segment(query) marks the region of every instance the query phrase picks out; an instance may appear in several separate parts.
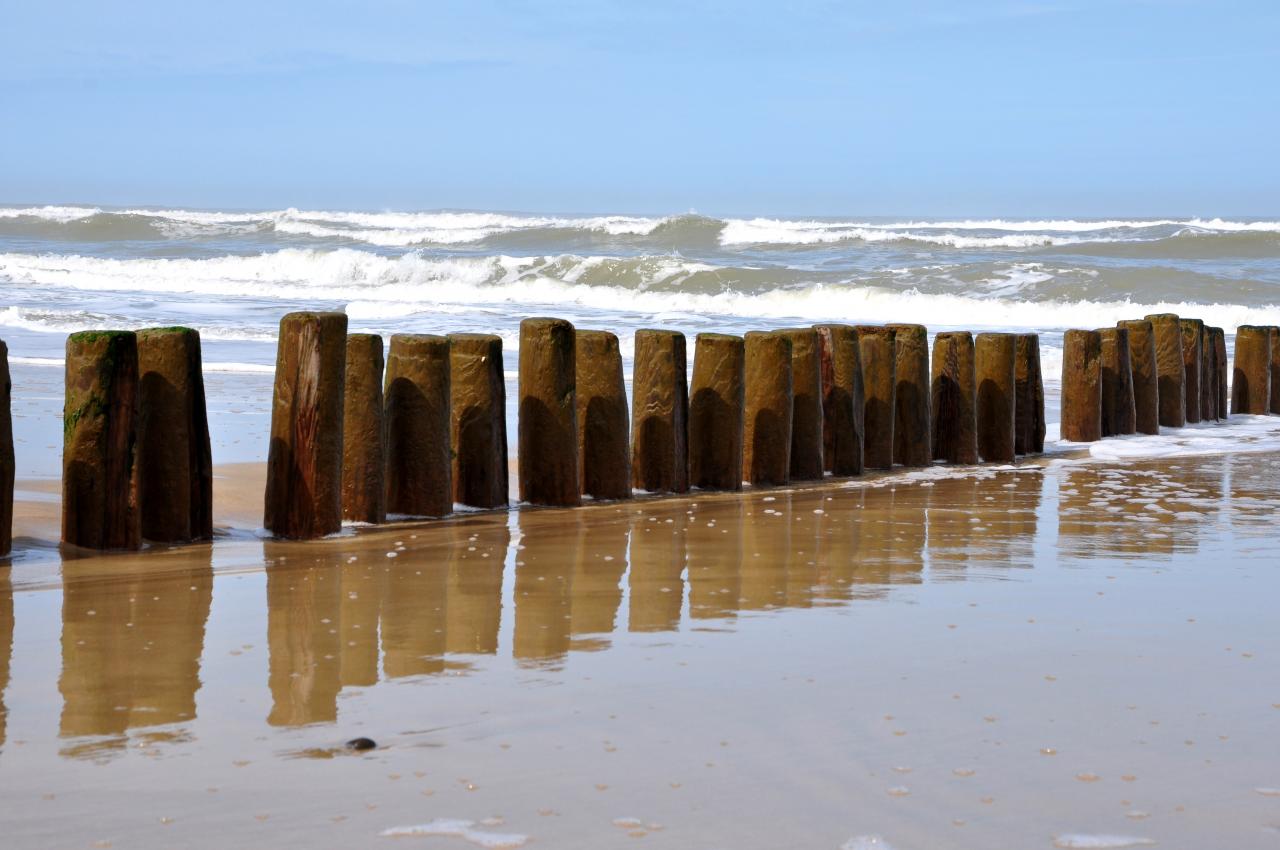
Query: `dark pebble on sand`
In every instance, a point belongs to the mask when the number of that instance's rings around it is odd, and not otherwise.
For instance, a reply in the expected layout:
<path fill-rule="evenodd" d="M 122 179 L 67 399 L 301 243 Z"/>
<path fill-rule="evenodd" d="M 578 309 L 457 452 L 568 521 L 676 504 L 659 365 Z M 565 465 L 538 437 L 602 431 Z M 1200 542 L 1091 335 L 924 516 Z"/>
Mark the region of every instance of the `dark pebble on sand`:
<path fill-rule="evenodd" d="M 357 737 L 346 742 L 345 747 L 354 751 L 361 751 L 370 750 L 376 748 L 376 742 L 369 738 L 365 737 Z"/>

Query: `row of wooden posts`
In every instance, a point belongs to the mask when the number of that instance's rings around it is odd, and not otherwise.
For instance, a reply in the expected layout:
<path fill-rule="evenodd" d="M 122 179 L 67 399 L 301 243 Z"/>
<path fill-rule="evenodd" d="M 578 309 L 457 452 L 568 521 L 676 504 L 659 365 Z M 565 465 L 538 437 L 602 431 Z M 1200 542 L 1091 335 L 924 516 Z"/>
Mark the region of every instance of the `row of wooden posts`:
<path fill-rule="evenodd" d="M 636 332 L 632 405 L 628 405 L 618 338 L 607 331 L 578 330 L 562 319 L 534 318 L 520 323 L 517 457 L 520 500 L 533 505 L 573 506 L 584 499 L 623 499 L 638 491 L 666 493 L 775 485 L 934 462 L 1006 462 L 1044 450 L 1045 419 L 1038 336 L 1029 334 L 948 332 L 936 335 L 931 359 L 922 325 L 855 326 L 835 324 L 733 335 L 698 334 L 691 387 L 687 382 L 685 337 L 670 330 Z M 508 505 L 505 377 L 500 336 L 394 334 L 386 361 L 381 336 L 349 333 L 342 313 L 301 312 L 280 321 L 263 525 L 278 538 L 305 539 L 334 533 L 347 521 L 377 524 L 391 518 L 446 516 L 456 503 L 485 509 Z M 75 333 L 67 339 L 62 534 L 63 543 L 89 549 L 134 549 L 144 540 L 177 544 L 212 537 L 212 468 L 198 332 L 185 327 Z M 1226 344 L 1222 330 L 1163 314 L 1101 331 L 1067 331 L 1064 347 L 1062 436 L 1083 441 L 1226 415 Z M 1232 411 L 1280 413 L 1280 342 L 1275 328 L 1238 329 Z M 0 509 L 0 542 L 8 552 L 11 530 L 13 468 L 6 359 L 0 446 L 0 476 L 8 479 Z"/>

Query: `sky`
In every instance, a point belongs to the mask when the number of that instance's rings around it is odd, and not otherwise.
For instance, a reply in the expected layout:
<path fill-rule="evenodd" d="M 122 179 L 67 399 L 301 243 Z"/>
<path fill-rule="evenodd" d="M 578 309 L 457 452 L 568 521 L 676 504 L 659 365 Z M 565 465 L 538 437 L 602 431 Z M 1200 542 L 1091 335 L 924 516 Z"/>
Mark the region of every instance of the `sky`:
<path fill-rule="evenodd" d="M 0 0 L 0 202 L 176 205 L 221 208 L 471 209 L 665 214 L 692 210 L 711 215 L 1178 215 L 1275 217 L 1280 203 L 1280 3 L 1224 0 L 930 0 L 760 3 L 711 0 L 440 0 L 137 2 Z"/>

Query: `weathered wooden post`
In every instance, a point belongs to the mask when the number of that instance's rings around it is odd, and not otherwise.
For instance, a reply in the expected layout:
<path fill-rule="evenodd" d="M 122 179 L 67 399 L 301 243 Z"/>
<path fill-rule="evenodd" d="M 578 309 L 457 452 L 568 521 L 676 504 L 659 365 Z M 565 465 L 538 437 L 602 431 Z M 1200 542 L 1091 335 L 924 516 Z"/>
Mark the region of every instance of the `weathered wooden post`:
<path fill-rule="evenodd" d="M 978 454 L 987 462 L 1010 463 L 1016 459 L 1016 335 L 1007 333 L 980 333 L 975 340 L 975 353 L 977 390 L 976 405 Z"/>
<path fill-rule="evenodd" d="M 689 464 L 691 485 L 703 489 L 736 491 L 741 489 L 743 478 L 745 343 L 742 337 L 701 332 L 696 338 L 689 417 Z"/>
<path fill-rule="evenodd" d="M 439 517 L 451 513 L 453 498 L 450 434 L 450 347 L 447 337 L 427 334 L 396 334 L 391 337 L 385 377 L 386 481 L 388 514 L 421 517 Z"/>
<path fill-rule="evenodd" d="M 1128 331 L 1130 361 L 1135 411 L 1135 429 L 1137 433 L 1159 434 L 1159 390 L 1155 334 L 1151 322 L 1146 320 L 1119 321 L 1118 326 Z"/>
<path fill-rule="evenodd" d="M 576 424 L 578 437 L 580 492 L 594 499 L 622 499 L 631 497 L 630 421 L 622 360 L 617 336 L 609 331 L 577 330 L 575 365 Z"/>
<path fill-rule="evenodd" d="M 818 335 L 822 390 L 824 471 L 838 477 L 861 475 L 863 470 L 864 396 L 860 348 L 857 330 L 853 326 L 838 324 L 815 325 Z"/>
<path fill-rule="evenodd" d="M 650 492 L 682 493 L 688 491 L 688 402 L 686 341 L 682 332 L 641 329 L 634 336 L 632 431 L 632 486 Z"/>
<path fill-rule="evenodd" d="M 978 462 L 976 366 L 975 361 L 975 346 L 972 334 L 966 331 L 938 333 L 935 337 L 931 365 L 932 380 L 930 405 L 933 422 L 932 431 L 932 449 L 934 458 L 957 464 L 974 464 Z"/>
<path fill-rule="evenodd" d="M 1182 347 L 1184 374 L 1184 392 L 1185 420 L 1188 424 L 1201 421 L 1201 365 L 1202 357 L 1201 338 L 1203 323 L 1200 319 L 1181 318 L 1179 322 L 1182 338 Z"/>
<path fill-rule="evenodd" d="M 336 312 L 294 312 L 281 318 L 274 387 L 264 515 L 264 527 L 278 537 L 298 539 L 320 537 L 341 530 L 341 491 L 347 316 Z"/>
<path fill-rule="evenodd" d="M 1272 326 L 1269 329 L 1269 343 L 1271 351 L 1270 370 L 1270 399 L 1269 412 L 1273 414 L 1280 414 L 1280 327 Z"/>
<path fill-rule="evenodd" d="M 1025 455 L 1043 453 L 1046 429 L 1043 378 L 1040 359 L 1039 338 L 1036 333 L 1017 334 L 1015 351 L 1016 363 L 1015 373 L 1016 389 L 1015 415 L 1016 426 L 1015 453 Z"/>
<path fill-rule="evenodd" d="M 345 521 L 378 524 L 385 521 L 384 397 L 383 392 L 384 348 L 381 336 L 373 334 L 350 334 L 346 340 L 343 416 L 342 516 Z"/>
<path fill-rule="evenodd" d="M 1230 366 L 1227 354 L 1224 329 L 1215 326 L 1212 330 L 1213 344 L 1215 352 L 1215 364 L 1217 371 L 1217 403 L 1218 419 L 1227 420 L 1230 411 L 1229 382 L 1228 377 Z"/>
<path fill-rule="evenodd" d="M 1212 421 L 1218 419 L 1217 412 L 1217 386 L 1216 352 L 1214 348 L 1211 329 L 1201 321 L 1200 328 L 1200 339 L 1202 356 L 1200 363 L 1201 368 L 1200 373 L 1201 392 L 1200 396 L 1202 421 Z"/>
<path fill-rule="evenodd" d="M 1075 442 L 1091 442 L 1101 438 L 1101 336 L 1097 331 L 1069 330 L 1064 333 L 1061 429 L 1062 439 Z"/>
<path fill-rule="evenodd" d="M 126 331 L 89 331 L 69 335 L 66 345 L 63 469 L 62 542 L 89 549 L 137 549 L 140 545 L 140 518 L 137 502 L 136 434 L 138 403 L 138 367 L 136 334 Z"/>
<path fill-rule="evenodd" d="M 15 462 L 11 415 L 12 385 L 9 369 L 7 344 L 0 340 L 0 557 L 7 556 L 12 549 L 13 513 L 14 487 L 16 466 Z"/>
<path fill-rule="evenodd" d="M 520 327 L 518 437 L 519 490 L 521 500 L 534 505 L 573 506 L 580 504 L 580 487 L 576 393 L 576 334 L 572 323 L 555 318 L 532 318 L 523 320 Z"/>
<path fill-rule="evenodd" d="M 501 336 L 489 334 L 456 333 L 448 335 L 450 364 L 450 433 L 453 450 L 452 463 L 453 502 L 481 508 L 498 508 L 508 505 L 509 489 L 505 381 Z"/>
<path fill-rule="evenodd" d="M 922 324 L 892 324 L 888 326 L 895 331 L 896 374 L 893 461 L 908 467 L 928 466 L 933 459 L 930 444 L 931 418 L 929 409 L 930 393 L 930 374 L 927 329 Z"/>
<path fill-rule="evenodd" d="M 792 395 L 793 403 L 790 458 L 790 480 L 817 480 L 823 477 L 824 456 L 821 361 L 818 334 L 813 328 L 798 328 L 779 331 L 790 339 L 792 344 Z"/>
<path fill-rule="evenodd" d="M 896 362 L 895 333 L 891 327 L 861 325 L 855 327 L 859 337 L 860 354 L 863 373 L 864 401 L 864 466 L 868 469 L 888 469 L 892 467 L 895 423 Z"/>
<path fill-rule="evenodd" d="M 1132 434 L 1136 432 L 1136 408 L 1131 360 L 1129 333 L 1126 328 L 1104 328 L 1097 330 L 1100 336 L 1101 376 L 1101 437 Z"/>
<path fill-rule="evenodd" d="M 1237 328 L 1236 335 L 1234 368 L 1231 389 L 1231 412 L 1256 415 L 1269 413 L 1271 396 L 1270 377 L 1272 355 L 1271 350 L 1271 332 L 1269 327 L 1245 325 Z"/>
<path fill-rule="evenodd" d="M 1179 317 L 1173 314 L 1153 314 L 1145 317 L 1152 325 L 1155 336 L 1159 410 L 1159 425 L 1169 427 L 1184 427 L 1186 420 L 1185 363 L 1182 348 L 1182 335 Z"/>
<path fill-rule="evenodd" d="M 200 333 L 187 327 L 145 329 L 137 333 L 139 383 L 137 433 L 138 503 L 142 538 L 159 542 L 174 543 L 212 539 L 212 465 L 202 368 Z"/>
<path fill-rule="evenodd" d="M 788 484 L 790 469 L 791 434 L 793 407 L 792 341 L 783 333 L 750 331 L 745 335 L 744 418 L 743 466 L 748 481 L 755 486 Z"/>

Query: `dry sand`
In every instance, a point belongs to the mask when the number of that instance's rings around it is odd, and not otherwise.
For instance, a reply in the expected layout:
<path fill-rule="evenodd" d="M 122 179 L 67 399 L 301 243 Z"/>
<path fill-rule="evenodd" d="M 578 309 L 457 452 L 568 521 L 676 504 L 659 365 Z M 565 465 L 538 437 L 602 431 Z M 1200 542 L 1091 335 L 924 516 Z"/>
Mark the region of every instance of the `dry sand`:
<path fill-rule="evenodd" d="M 1280 641 L 1276 628 L 1280 455 L 1254 454 L 1128 463 L 1047 463 L 1010 470 L 889 477 L 800 489 L 499 513 L 360 531 L 307 545 L 260 540 L 261 466 L 219 468 L 219 540 L 209 545 L 60 561 L 46 542 L 56 537 L 57 494 L 24 481 L 17 525 L 24 551 L 0 577 L 0 840 L 3 847 L 492 847 L 855 848 L 1107 847 L 1148 840 L 1170 847 L 1274 848 L 1280 840 Z M 379 746 L 357 755 L 341 745 L 359 735 Z M 380 832 L 418 825 L 425 834 L 379 838 Z"/>

